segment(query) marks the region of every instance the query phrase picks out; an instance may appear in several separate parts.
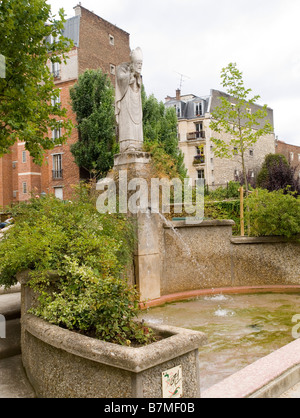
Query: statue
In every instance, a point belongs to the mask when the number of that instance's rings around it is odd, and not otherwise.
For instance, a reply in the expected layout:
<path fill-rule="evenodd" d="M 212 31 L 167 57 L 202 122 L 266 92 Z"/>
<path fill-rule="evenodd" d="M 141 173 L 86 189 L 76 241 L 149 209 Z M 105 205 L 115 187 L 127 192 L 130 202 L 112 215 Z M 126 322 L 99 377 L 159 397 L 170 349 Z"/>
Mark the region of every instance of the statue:
<path fill-rule="evenodd" d="M 138 151 L 142 149 L 143 139 L 142 103 L 141 94 L 142 79 L 141 74 L 143 59 L 141 48 L 138 47 L 131 52 L 131 63 L 123 63 L 118 66 L 116 72 L 116 103 L 115 110 L 116 118 L 119 129 L 120 152 L 133 151 Z"/>

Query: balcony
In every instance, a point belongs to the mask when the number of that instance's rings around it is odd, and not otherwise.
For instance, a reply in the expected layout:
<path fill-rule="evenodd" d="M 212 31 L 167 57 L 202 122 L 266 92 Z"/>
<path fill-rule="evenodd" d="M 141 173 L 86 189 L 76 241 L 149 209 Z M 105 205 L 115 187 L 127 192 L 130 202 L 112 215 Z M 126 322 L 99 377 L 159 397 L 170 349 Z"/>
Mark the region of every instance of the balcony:
<path fill-rule="evenodd" d="M 205 156 L 203 155 L 196 155 L 194 158 L 193 165 L 196 165 L 205 164 Z"/>
<path fill-rule="evenodd" d="M 205 139 L 205 131 L 201 130 L 203 131 L 199 131 L 187 133 L 187 140 L 194 140 L 201 139 Z"/>
<path fill-rule="evenodd" d="M 52 179 L 54 180 L 58 180 L 63 178 L 63 170 L 52 170 Z"/>

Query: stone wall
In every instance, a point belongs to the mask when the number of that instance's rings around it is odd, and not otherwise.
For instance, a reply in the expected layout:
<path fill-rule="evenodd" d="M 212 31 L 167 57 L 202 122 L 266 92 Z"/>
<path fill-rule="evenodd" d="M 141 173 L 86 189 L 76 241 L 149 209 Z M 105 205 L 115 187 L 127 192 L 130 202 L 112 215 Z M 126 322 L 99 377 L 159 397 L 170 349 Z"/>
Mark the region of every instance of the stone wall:
<path fill-rule="evenodd" d="M 233 221 L 224 221 L 205 221 L 198 225 L 188 225 L 183 221 L 173 222 L 175 233 L 169 225 L 164 225 L 163 272 L 161 282 L 161 296 L 193 290 L 225 287 L 267 285 L 300 285 L 300 242 L 291 241 L 278 237 L 250 238 L 232 238 L 232 229 Z"/>

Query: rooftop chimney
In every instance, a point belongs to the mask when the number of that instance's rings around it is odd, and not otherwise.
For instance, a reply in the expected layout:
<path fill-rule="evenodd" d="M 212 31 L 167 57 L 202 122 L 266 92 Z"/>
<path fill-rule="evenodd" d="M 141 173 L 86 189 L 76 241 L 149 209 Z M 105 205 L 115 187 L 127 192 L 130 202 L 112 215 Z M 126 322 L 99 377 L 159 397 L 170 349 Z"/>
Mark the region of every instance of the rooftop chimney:
<path fill-rule="evenodd" d="M 176 91 L 176 100 L 179 101 L 181 100 L 181 91 L 182 90 L 178 89 Z"/>
<path fill-rule="evenodd" d="M 75 16 L 81 16 L 81 3 L 80 1 L 78 5 L 74 7 L 75 12 Z"/>

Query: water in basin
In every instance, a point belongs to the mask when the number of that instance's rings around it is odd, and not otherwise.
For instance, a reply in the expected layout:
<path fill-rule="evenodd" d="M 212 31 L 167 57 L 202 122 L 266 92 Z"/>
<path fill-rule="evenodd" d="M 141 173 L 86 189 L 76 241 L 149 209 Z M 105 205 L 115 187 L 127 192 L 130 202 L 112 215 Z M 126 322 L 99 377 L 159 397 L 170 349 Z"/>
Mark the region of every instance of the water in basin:
<path fill-rule="evenodd" d="M 300 293 L 268 293 L 266 294 L 216 295 L 208 296 L 202 296 L 192 300 L 167 304 L 163 306 L 152 308 L 142 312 L 140 316 L 149 324 L 165 324 L 202 331 L 207 335 L 208 343 L 204 346 L 199 348 L 201 387 L 202 391 L 262 357 L 293 341 L 292 329 L 296 325 L 291 321 L 295 315 L 300 314 Z"/>

